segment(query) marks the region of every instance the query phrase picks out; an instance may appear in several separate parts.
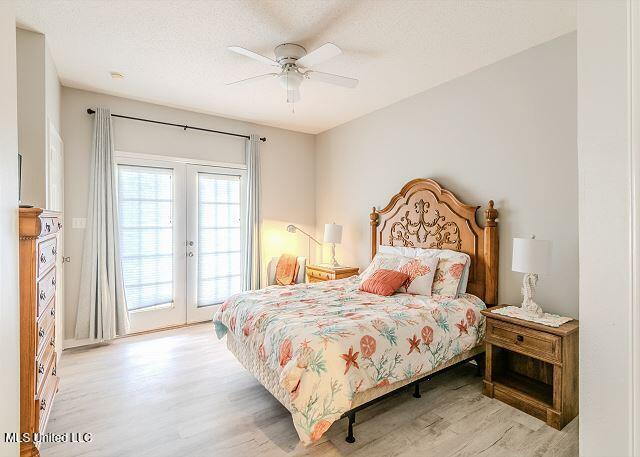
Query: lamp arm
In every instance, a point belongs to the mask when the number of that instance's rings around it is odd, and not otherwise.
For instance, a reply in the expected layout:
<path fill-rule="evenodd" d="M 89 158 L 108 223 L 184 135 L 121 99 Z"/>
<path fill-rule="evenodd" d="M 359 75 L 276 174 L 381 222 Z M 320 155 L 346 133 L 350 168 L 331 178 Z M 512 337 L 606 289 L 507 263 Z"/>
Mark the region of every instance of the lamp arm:
<path fill-rule="evenodd" d="M 304 234 L 320 246 L 322 246 L 322 243 L 321 243 L 316 239 L 312 236 L 300 228 L 296 226 L 296 229 Z"/>

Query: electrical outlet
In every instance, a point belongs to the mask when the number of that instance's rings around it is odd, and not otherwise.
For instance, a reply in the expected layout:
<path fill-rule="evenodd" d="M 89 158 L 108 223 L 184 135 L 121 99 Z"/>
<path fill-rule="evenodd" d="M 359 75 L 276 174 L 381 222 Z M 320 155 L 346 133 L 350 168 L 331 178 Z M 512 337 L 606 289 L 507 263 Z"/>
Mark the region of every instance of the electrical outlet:
<path fill-rule="evenodd" d="M 72 218 L 72 228 L 75 229 L 85 229 L 86 227 L 86 223 L 87 219 L 85 218 Z"/>

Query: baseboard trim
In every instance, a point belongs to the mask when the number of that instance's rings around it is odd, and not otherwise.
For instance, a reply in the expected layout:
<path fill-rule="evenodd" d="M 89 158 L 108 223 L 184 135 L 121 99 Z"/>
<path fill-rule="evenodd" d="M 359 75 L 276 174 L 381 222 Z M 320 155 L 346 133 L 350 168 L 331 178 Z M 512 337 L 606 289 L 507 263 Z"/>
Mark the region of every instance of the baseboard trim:
<path fill-rule="evenodd" d="M 79 347 L 92 345 L 101 343 L 100 341 L 92 339 L 77 339 L 73 338 L 71 339 L 67 339 L 63 340 L 63 350 Z"/>
<path fill-rule="evenodd" d="M 148 334 L 172 330 L 195 325 L 199 325 L 212 322 L 209 320 L 204 321 L 173 325 L 157 329 L 153 329 L 132 333 L 126 335 L 118 336 L 111 341 L 116 341 L 131 337 L 140 336 Z M 63 350 L 106 343 L 107 341 L 88 338 L 89 339 L 78 339 L 72 338 L 63 340 Z"/>

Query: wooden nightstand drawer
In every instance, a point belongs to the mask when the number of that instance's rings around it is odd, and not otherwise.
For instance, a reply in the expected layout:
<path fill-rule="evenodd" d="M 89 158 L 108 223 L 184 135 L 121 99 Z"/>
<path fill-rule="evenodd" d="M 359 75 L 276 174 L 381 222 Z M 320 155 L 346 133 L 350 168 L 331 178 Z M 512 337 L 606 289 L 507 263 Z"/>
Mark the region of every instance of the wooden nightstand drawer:
<path fill-rule="evenodd" d="M 332 274 L 321 271 L 315 270 L 309 270 L 308 273 L 309 278 L 312 279 L 324 281 L 327 280 L 331 280 L 335 279 L 334 275 Z"/>
<path fill-rule="evenodd" d="M 323 265 L 308 265 L 306 268 L 307 281 L 311 283 L 315 282 L 342 279 L 356 275 L 359 273 L 359 269 L 354 267 L 335 267 Z"/>
<path fill-rule="evenodd" d="M 504 322 L 497 322 L 493 320 L 489 320 L 487 324 L 486 340 L 491 343 L 529 355 L 534 355 L 544 360 L 560 363 L 562 360 L 562 338 L 558 336 L 547 333 L 541 332 L 521 326 L 517 326 Z"/>

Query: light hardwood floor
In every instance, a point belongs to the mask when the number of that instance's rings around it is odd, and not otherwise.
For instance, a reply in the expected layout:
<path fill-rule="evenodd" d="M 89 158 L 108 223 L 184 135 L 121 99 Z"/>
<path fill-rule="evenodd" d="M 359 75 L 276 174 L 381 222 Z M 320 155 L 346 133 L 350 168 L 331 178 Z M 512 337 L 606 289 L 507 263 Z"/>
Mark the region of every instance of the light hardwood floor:
<path fill-rule="evenodd" d="M 323 442 L 311 448 L 300 445 L 289 414 L 229 353 L 223 341 L 216 340 L 210 323 L 122 339 L 111 344 L 92 348 L 64 351 L 59 370 L 61 383 L 46 432 L 91 432 L 94 440 L 86 444 L 43 444 L 42 457 L 103 456 L 143 457 L 184 456 L 271 456 L 294 455 L 336 456 L 347 455 L 372 457 L 377 456 L 574 456 L 578 454 L 578 422 L 577 418 L 560 432 L 511 407 L 481 394 L 481 378 L 476 377 L 474 366 L 465 365 L 423 384 L 422 398 L 415 400 L 408 391 L 385 400 L 358 414 L 355 428 L 356 444 L 345 443 L 346 419 L 336 422 L 327 433 Z"/>

